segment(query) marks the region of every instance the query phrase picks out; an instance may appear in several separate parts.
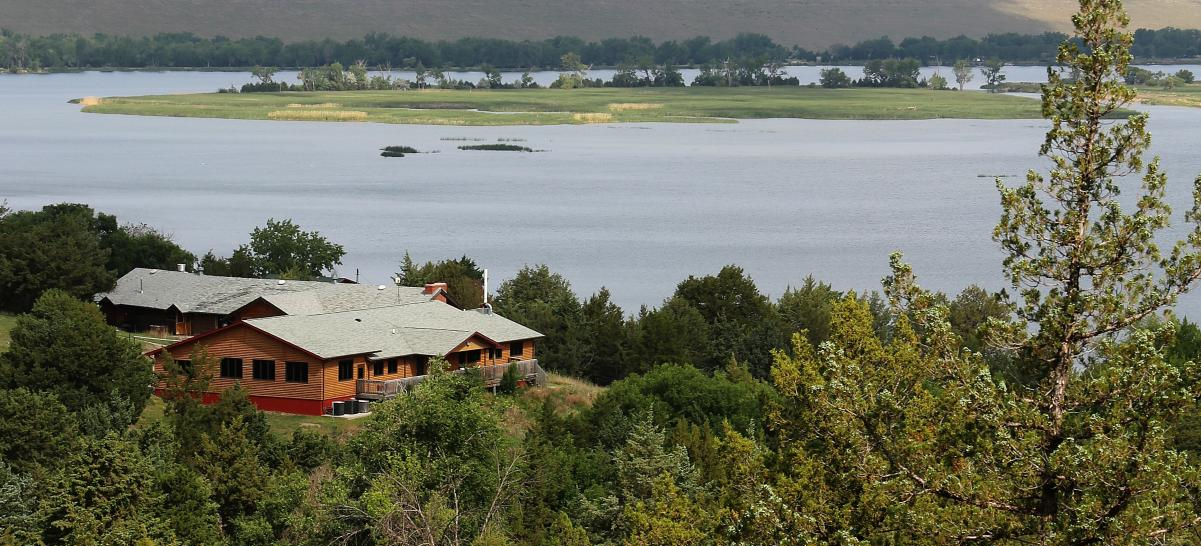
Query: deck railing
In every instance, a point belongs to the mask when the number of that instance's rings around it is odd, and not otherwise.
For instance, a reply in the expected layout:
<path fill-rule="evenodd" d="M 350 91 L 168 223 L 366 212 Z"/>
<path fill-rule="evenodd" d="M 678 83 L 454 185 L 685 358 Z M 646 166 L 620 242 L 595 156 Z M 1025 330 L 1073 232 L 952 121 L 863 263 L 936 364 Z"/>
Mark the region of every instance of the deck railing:
<path fill-rule="evenodd" d="M 519 379 L 529 384 L 542 385 L 546 383 L 546 374 L 536 359 L 515 361 L 506 364 L 482 366 L 465 369 L 453 370 L 448 373 L 464 373 L 470 371 L 480 371 L 485 386 L 491 388 L 498 386 L 506 370 L 512 367 L 516 367 Z M 424 375 L 387 380 L 357 379 L 357 397 L 362 399 L 379 400 L 385 400 L 408 392 L 411 388 L 427 379 L 429 375 Z"/>

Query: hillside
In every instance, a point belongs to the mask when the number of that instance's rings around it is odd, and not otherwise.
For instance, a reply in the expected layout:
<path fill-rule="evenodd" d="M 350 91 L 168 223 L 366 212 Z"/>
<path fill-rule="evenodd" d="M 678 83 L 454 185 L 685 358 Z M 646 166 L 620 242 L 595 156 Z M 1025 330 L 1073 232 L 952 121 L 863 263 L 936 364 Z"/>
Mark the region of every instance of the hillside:
<path fill-rule="evenodd" d="M 427 39 L 475 36 L 520 39 L 568 35 L 590 39 L 644 35 L 658 40 L 703 35 L 723 39 L 741 32 L 761 32 L 784 44 L 816 48 L 884 35 L 898 38 L 926 35 L 942 38 L 960 34 L 978 36 L 993 32 L 1036 32 L 1067 29 L 1077 3 L 1067 0 L 495 0 L 0 0 L 0 28 L 38 34 L 65 32 L 128 34 L 187 31 L 206 36 L 276 36 L 289 40 L 326 37 L 345 39 L 375 31 Z M 1127 0 L 1135 28 L 1201 27 L 1201 0 Z"/>

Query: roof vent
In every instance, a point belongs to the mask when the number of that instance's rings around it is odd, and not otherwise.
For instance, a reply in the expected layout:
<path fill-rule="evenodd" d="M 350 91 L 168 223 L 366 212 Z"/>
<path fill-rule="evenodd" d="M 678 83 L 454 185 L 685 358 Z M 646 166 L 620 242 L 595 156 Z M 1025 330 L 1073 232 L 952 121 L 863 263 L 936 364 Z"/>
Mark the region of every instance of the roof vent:
<path fill-rule="evenodd" d="M 154 274 L 158 272 L 158 270 L 156 269 L 151 269 L 150 271 L 149 269 L 149 274 L 153 275 Z"/>
<path fill-rule="evenodd" d="M 355 322 L 360 322 L 361 324 L 362 320 L 361 318 L 360 318 L 354 318 Z"/>
<path fill-rule="evenodd" d="M 282 279 L 277 281 L 277 285 L 284 285 L 286 284 L 286 280 L 282 280 Z"/>
<path fill-rule="evenodd" d="M 186 264 L 182 263 L 178 263 L 180 264 L 177 264 L 177 270 L 180 272 L 186 272 Z"/>
<path fill-rule="evenodd" d="M 380 290 L 385 290 L 385 285 L 378 285 L 377 289 Z"/>

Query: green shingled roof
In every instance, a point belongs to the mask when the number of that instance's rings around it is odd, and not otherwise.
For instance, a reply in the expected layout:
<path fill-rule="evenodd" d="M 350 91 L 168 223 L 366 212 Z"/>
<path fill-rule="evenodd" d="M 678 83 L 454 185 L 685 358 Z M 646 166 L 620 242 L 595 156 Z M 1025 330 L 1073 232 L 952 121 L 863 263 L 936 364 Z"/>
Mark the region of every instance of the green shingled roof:
<path fill-rule="evenodd" d="M 424 302 L 326 314 L 282 316 L 248 320 L 247 324 L 325 359 L 351 355 L 366 354 L 374 358 L 391 358 L 412 355 L 435 355 L 446 354 L 477 333 L 498 343 L 539 338 L 541 334 L 499 315 L 478 310 L 461 310 L 439 301 Z"/>
<path fill-rule="evenodd" d="M 107 300 L 116 305 L 132 306 L 163 310 L 173 307 L 184 313 L 229 314 L 261 297 L 287 314 L 316 314 L 392 305 L 431 301 L 431 297 L 419 287 L 404 287 L 364 285 L 309 281 L 289 281 L 200 275 L 176 271 L 137 268 L 121 277 L 112 291 L 95 295 L 95 301 Z"/>

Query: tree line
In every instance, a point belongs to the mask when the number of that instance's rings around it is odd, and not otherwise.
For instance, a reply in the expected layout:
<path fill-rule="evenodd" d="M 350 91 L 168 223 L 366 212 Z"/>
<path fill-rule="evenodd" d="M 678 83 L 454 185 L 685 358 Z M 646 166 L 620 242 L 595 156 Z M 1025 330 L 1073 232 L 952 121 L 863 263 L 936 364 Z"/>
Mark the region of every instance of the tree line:
<path fill-rule="evenodd" d="M 921 288 L 917 272 L 895 253 L 878 294 L 841 293 L 813 279 L 771 302 L 738 267 L 684 280 L 662 305 L 627 317 L 600 292 L 581 302 L 564 279 L 544 266 L 529 266 L 497 289 L 494 308 L 547 334 L 538 355 L 548 366 L 608 383 L 603 389 L 560 378 L 554 389 L 484 391 L 479 376 L 443 373 L 436 359 L 430 378 L 407 394 L 381 404 L 356 429 L 333 438 L 308 429 L 279 436 L 240 386 L 226 390 L 212 406 L 199 403 L 217 363 L 200 348 L 186 368 L 166 359 L 161 418 L 139 418 L 147 406 L 151 368 L 137 346 L 108 326 L 95 306 L 66 291 L 73 283 L 51 286 L 18 318 L 0 372 L 0 544 L 410 545 L 653 546 L 872 544 L 1186 545 L 1201 542 L 1201 330 L 1168 310 L 1201 279 L 1201 181 L 1183 212 L 1183 238 L 1162 249 L 1172 216 L 1160 163 L 1143 159 L 1150 142 L 1146 113 L 1110 121 L 1136 97 L 1123 79 L 1132 56 L 1120 1 L 1082 0 L 1076 42 L 1064 43 L 1058 58 L 1072 77 L 1051 73 L 1042 104 L 1050 125 L 1039 158 L 1053 166 L 1013 186 L 997 180 L 1002 212 L 993 233 L 1009 288 L 996 294 L 972 287 L 953 298 Z M 467 258 L 420 264 L 409 257 L 400 264 L 401 281 L 447 280 L 456 299 L 476 293 L 479 269 Z M 277 269 L 272 252 L 251 243 L 246 253 Z"/>
<path fill-rule="evenodd" d="M 969 59 L 999 58 L 1009 62 L 1053 62 L 1060 43 L 1072 37 L 1059 33 L 1029 34 L 992 34 L 979 38 L 960 36 L 940 40 L 932 37 L 906 38 L 898 43 L 887 37 L 866 39 L 852 45 L 835 44 L 821 52 L 782 45 L 761 34 L 745 33 L 724 41 L 704 37 L 656 42 L 648 37 L 614 38 L 589 42 L 572 36 L 520 41 L 482 38 L 431 41 L 375 33 L 342 42 L 330 39 L 287 42 L 277 38 L 261 37 L 233 39 L 222 37 L 205 38 L 189 33 L 164 33 L 142 37 L 107 35 L 54 34 L 38 37 L 4 30 L 0 32 L 0 69 L 19 70 L 101 68 L 241 68 L 255 66 L 312 67 L 339 63 L 347 67 L 361 60 L 370 66 L 409 69 L 418 67 L 457 68 L 489 66 L 511 68 L 557 67 L 562 56 L 575 51 L 588 66 L 614 66 L 647 57 L 659 65 L 703 66 L 739 59 L 763 58 L 775 61 L 852 63 L 891 58 L 915 58 L 924 64 Z M 1135 32 L 1132 53 L 1141 60 L 1184 59 L 1201 55 L 1201 29 L 1141 29 Z"/>

